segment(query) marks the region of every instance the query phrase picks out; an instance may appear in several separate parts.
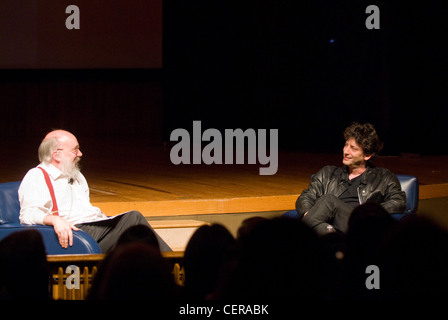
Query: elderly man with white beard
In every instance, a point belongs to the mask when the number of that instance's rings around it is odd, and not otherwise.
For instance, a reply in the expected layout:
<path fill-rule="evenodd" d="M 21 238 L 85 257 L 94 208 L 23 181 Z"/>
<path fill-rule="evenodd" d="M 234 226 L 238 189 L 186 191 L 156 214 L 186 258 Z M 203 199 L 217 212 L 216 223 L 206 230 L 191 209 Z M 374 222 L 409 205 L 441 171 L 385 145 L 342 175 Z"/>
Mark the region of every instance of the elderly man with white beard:
<path fill-rule="evenodd" d="M 98 207 L 94 207 L 90 202 L 89 189 L 86 179 L 79 169 L 79 162 L 82 156 L 78 141 L 72 133 L 64 130 L 54 130 L 46 135 L 40 144 L 38 152 L 40 164 L 28 172 L 23 179 L 19 189 L 20 213 L 20 223 L 31 225 L 36 224 L 53 226 L 60 244 L 64 249 L 73 244 L 73 231 L 82 230 L 90 234 L 98 243 L 101 249 L 105 253 L 112 249 L 120 236 L 126 229 L 134 225 L 145 225 L 151 228 L 146 219 L 137 211 L 131 211 L 112 218 L 107 217 Z M 164 241 L 155 233 L 158 238 L 161 251 L 171 251 Z"/>

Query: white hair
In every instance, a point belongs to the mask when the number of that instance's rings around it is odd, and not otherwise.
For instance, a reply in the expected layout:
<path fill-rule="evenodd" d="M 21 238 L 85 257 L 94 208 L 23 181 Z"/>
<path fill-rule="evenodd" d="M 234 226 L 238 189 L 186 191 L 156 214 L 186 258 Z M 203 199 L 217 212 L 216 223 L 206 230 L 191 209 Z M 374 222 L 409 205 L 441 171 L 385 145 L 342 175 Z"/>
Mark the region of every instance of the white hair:
<path fill-rule="evenodd" d="M 58 149 L 59 145 L 59 140 L 55 137 L 52 138 L 44 139 L 41 143 L 38 149 L 38 154 L 39 160 L 41 163 L 45 163 L 49 164 L 51 160 L 53 152 Z"/>

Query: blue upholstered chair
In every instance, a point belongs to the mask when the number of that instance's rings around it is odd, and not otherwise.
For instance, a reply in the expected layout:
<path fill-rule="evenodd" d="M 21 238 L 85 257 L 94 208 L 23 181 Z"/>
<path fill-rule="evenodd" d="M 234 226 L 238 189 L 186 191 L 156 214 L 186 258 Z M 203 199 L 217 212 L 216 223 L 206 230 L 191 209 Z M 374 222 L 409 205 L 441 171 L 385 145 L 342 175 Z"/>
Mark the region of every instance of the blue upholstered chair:
<path fill-rule="evenodd" d="M 65 249 L 61 247 L 56 234 L 52 226 L 32 225 L 22 225 L 19 220 L 20 206 L 18 195 L 18 191 L 21 181 L 16 182 L 0 183 L 0 240 L 14 232 L 24 230 L 29 228 L 33 228 L 37 230 L 42 234 L 47 253 L 48 255 L 69 254 L 92 254 L 101 253 L 101 250 L 97 242 L 88 234 L 82 231 L 73 231 L 73 245 Z"/>
<path fill-rule="evenodd" d="M 415 176 L 407 175 L 396 175 L 401 185 L 402 190 L 406 193 L 406 208 L 405 212 L 393 213 L 392 216 L 395 220 L 399 220 L 404 216 L 408 214 L 414 214 L 417 212 L 419 199 L 419 187 L 418 180 Z M 290 210 L 283 214 L 284 217 L 299 218 L 299 213 L 295 210 Z"/>

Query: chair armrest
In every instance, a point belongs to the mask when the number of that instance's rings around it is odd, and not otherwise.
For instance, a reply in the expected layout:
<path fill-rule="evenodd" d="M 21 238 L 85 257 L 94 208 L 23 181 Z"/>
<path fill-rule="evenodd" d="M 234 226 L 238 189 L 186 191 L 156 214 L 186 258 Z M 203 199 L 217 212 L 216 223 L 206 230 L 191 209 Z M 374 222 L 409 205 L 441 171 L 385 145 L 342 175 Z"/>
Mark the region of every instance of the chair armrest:
<path fill-rule="evenodd" d="M 77 231 L 73 231 L 73 245 L 65 249 L 61 247 L 56 234 L 52 226 L 32 225 L 10 224 L 6 224 L 4 225 L 0 225 L 0 239 L 1 239 L 14 232 L 32 228 L 38 230 L 42 235 L 47 254 L 48 255 L 73 254 L 95 254 L 102 253 L 98 243 L 87 233 L 81 230 Z"/>

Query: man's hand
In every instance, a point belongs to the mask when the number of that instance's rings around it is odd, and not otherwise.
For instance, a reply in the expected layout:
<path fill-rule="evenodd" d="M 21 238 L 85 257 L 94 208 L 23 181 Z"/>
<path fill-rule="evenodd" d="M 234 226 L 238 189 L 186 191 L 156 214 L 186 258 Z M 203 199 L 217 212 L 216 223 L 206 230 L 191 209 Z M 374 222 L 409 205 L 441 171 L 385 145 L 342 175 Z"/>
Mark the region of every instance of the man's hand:
<path fill-rule="evenodd" d="M 73 245 L 73 234 L 72 230 L 78 231 L 79 229 L 59 216 L 47 215 L 43 221 L 45 225 L 52 225 L 56 234 L 57 234 L 59 242 L 62 248 L 66 248 Z"/>

